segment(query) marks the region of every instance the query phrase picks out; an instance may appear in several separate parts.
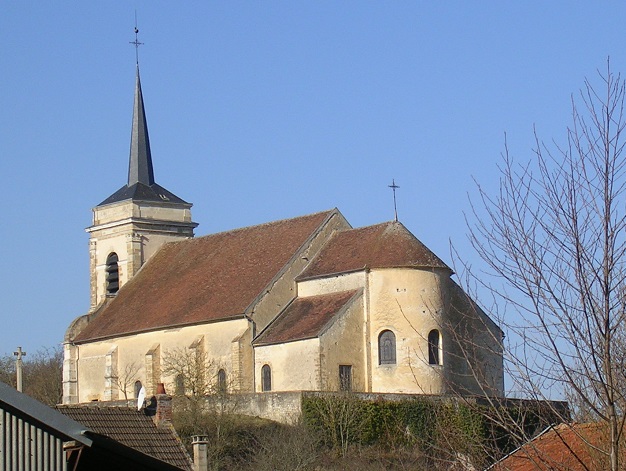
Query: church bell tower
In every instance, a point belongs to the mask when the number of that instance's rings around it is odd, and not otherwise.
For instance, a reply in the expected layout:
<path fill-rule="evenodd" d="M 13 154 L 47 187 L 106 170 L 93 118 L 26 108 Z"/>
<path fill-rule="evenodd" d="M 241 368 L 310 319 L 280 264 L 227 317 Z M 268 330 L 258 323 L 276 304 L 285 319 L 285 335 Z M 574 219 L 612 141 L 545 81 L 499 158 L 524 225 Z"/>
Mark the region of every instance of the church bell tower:
<path fill-rule="evenodd" d="M 127 183 L 93 209 L 93 224 L 85 230 L 90 234 L 91 309 L 95 308 L 108 297 L 113 297 L 117 292 L 164 243 L 193 237 L 196 224 L 191 219 L 191 204 L 183 200 L 159 185 L 155 181 L 138 65 L 137 65 L 128 175 Z"/>

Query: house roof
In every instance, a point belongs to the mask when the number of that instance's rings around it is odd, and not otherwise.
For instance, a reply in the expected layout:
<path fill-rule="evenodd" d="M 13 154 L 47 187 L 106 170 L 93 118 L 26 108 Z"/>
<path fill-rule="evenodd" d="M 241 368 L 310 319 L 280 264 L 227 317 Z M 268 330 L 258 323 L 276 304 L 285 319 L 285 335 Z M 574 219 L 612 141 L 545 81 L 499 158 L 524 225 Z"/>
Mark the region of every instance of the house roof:
<path fill-rule="evenodd" d="M 257 338 L 253 343 L 256 346 L 273 344 L 308 339 L 318 336 L 323 329 L 335 315 L 350 303 L 358 291 L 354 290 L 295 299 Z"/>
<path fill-rule="evenodd" d="M 369 268 L 394 268 L 398 267 L 441 268 L 451 270 L 446 264 L 421 242 L 400 222 L 394 221 L 376 225 L 337 232 L 307 268 L 303 272 L 298 279 L 312 278 L 324 275 L 354 271 Z"/>
<path fill-rule="evenodd" d="M 143 410 L 139 412 L 136 408 L 120 407 L 111 407 L 67 405 L 57 406 L 59 413 L 87 426 L 91 433 L 111 439 L 127 447 L 156 459 L 170 464 L 180 469 L 191 470 L 190 460 L 181 442 L 169 427 L 157 427 L 151 418 Z"/>
<path fill-rule="evenodd" d="M 20 416 L 24 418 L 29 422 L 39 424 L 50 431 L 53 435 L 64 438 L 68 440 L 74 440 L 87 446 L 91 446 L 92 442 L 85 434 L 87 428 L 82 424 L 60 413 L 27 395 L 20 392 L 5 383 L 0 382 L 0 408 L 11 411 L 14 415 Z"/>
<path fill-rule="evenodd" d="M 212 321 L 242 316 L 259 295 L 282 270 L 303 245 L 316 234 L 320 227 L 339 211 L 335 209 L 292 219 L 283 220 L 173 243 L 165 244 L 117 294 L 80 333 L 74 340 L 78 343 L 127 334 Z"/>
<path fill-rule="evenodd" d="M 606 426 L 596 423 L 588 423 L 586 424 L 563 424 L 549 428 L 530 442 L 524 445 L 487 469 L 494 471 L 585 471 L 589 469 L 608 469 L 608 455 L 601 451 L 609 441 Z"/>

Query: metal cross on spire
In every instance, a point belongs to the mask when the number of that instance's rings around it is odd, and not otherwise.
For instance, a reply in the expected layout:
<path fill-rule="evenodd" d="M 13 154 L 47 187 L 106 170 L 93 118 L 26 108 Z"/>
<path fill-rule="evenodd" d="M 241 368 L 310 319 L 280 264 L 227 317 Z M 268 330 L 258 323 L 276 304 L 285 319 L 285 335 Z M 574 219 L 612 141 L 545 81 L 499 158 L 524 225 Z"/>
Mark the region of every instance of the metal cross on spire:
<path fill-rule="evenodd" d="M 135 25 L 134 30 L 135 36 L 135 40 L 130 42 L 129 43 L 134 45 L 136 50 L 136 63 L 138 66 L 138 52 L 139 46 L 145 44 L 143 43 L 138 41 L 138 36 L 139 30 L 137 26 L 137 15 L 135 11 Z"/>
<path fill-rule="evenodd" d="M 388 187 L 392 189 L 393 193 L 394 207 L 395 220 L 397 223 L 398 219 L 397 207 L 396 198 L 396 189 L 397 189 L 401 188 L 399 186 L 395 184 L 395 179 L 392 179 L 392 184 L 388 186 Z"/>

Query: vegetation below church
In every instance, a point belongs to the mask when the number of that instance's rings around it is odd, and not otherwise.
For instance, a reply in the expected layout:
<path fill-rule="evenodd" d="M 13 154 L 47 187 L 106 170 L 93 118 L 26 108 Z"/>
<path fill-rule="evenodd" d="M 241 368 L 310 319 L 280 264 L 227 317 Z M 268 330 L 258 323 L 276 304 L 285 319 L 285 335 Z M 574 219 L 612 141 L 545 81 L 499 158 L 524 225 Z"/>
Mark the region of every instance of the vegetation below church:
<path fill-rule="evenodd" d="M 363 400 L 352 394 L 306 396 L 302 402 L 303 417 L 296 425 L 286 425 L 266 420 L 238 415 L 233 411 L 215 410 L 208 412 L 200 401 L 181 397 L 174 398 L 174 426 L 191 452 L 191 436 L 204 435 L 208 437 L 209 461 L 213 470 L 338 470 L 342 469 L 379 470 L 427 469 L 442 470 L 460 469 L 469 463 L 479 470 L 519 445 L 505 427 L 496 420 L 487 407 L 457 401 L 428 398 L 410 399 L 395 402 Z M 516 418 L 530 436 L 544 429 L 552 419 L 537 405 L 517 403 L 507 406 L 507 415 Z"/>
<path fill-rule="evenodd" d="M 60 403 L 62 398 L 62 377 L 63 351 L 59 346 L 54 348 L 42 348 L 33 353 L 28 352 L 23 359 L 23 392 L 47 405 L 52 406 Z M 0 381 L 10 385 L 16 388 L 16 364 L 15 357 L 11 355 L 5 355 L 0 358 Z"/>

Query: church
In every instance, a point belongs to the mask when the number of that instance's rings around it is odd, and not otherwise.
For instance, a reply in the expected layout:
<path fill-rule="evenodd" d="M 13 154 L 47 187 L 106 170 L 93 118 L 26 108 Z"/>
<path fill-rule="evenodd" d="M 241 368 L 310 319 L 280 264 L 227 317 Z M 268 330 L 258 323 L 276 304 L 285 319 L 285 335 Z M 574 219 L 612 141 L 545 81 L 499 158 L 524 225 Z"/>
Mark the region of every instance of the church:
<path fill-rule="evenodd" d="M 407 394 L 473 394 L 504 395 L 502 331 L 451 277 L 454 272 L 397 220 L 354 229 L 337 208 L 195 238 L 190 204 L 156 183 L 139 72 L 137 65 L 128 175 L 128 182 L 93 209 L 93 223 L 87 230 L 89 237 L 91 307 L 86 314 L 75 319 L 68 328 L 64 339 L 63 402 L 67 404 L 133 398 L 143 386 L 148 396 L 155 394 L 158 383 L 164 383 L 168 391 L 177 391 L 179 378 L 168 374 L 164 364 L 172 353 L 183 351 L 209 358 L 207 376 L 227 393 L 257 393 L 305 391 L 342 391 Z"/>

